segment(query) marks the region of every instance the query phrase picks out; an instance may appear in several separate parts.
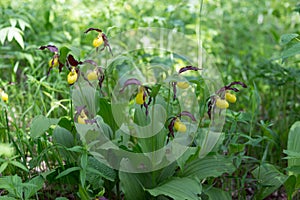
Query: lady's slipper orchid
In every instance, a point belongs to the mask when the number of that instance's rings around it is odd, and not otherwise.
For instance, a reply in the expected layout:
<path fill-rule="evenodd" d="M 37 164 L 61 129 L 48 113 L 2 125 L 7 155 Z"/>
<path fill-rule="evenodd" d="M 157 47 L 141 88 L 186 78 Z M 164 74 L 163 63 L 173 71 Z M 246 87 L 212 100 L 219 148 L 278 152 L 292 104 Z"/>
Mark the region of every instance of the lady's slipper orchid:
<path fill-rule="evenodd" d="M 41 50 L 47 49 L 55 54 L 54 55 L 50 60 L 48 64 L 49 64 L 49 69 L 47 73 L 48 76 L 50 72 L 53 68 L 54 68 L 58 66 L 59 68 L 59 72 L 61 72 L 64 65 L 64 64 L 60 62 L 59 58 L 58 49 L 56 46 L 52 45 L 48 45 L 46 46 L 42 46 L 38 48 Z"/>
<path fill-rule="evenodd" d="M 234 81 L 236 82 L 231 82 L 230 84 L 226 85 L 218 90 L 215 95 L 212 95 L 209 100 L 208 103 L 208 110 L 207 112 L 210 119 L 211 119 L 211 113 L 215 106 L 219 108 L 220 109 L 225 109 L 229 107 L 229 103 L 227 102 L 234 103 L 236 102 L 236 96 L 233 94 L 229 93 L 229 91 L 239 92 L 239 89 L 235 87 L 232 86 L 236 85 L 240 85 L 244 88 L 247 88 L 247 86 L 245 83 L 238 81 Z"/>
<path fill-rule="evenodd" d="M 140 107 L 145 107 L 146 111 L 145 112 L 147 117 L 149 110 L 148 112 L 148 107 L 150 104 L 152 100 L 151 95 L 150 97 L 150 92 L 151 88 L 147 86 L 143 86 L 140 81 L 134 78 L 132 78 L 127 80 L 126 80 L 123 87 L 120 91 L 121 92 L 123 92 L 127 86 L 131 85 L 135 85 L 139 86 L 139 90 L 135 98 L 136 103 L 140 105 L 142 106 Z M 149 97 L 149 99 L 147 103 L 146 102 L 147 97 Z"/>
<path fill-rule="evenodd" d="M 103 33 L 101 29 L 95 28 L 89 28 L 83 33 L 87 33 L 91 31 L 95 31 L 99 33 L 97 37 L 93 40 L 93 46 L 96 47 L 96 51 L 98 51 L 99 46 L 101 46 L 104 42 L 104 47 L 99 51 L 103 51 L 107 46 L 109 50 L 112 55 L 113 55 L 112 52 L 111 48 L 108 41 L 107 36 Z"/>

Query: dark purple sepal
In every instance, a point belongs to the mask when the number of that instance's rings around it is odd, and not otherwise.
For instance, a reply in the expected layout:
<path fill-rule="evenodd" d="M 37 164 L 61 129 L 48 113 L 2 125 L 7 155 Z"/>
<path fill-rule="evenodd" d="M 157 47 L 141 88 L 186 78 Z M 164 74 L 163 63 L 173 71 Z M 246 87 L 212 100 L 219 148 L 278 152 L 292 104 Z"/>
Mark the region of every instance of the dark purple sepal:
<path fill-rule="evenodd" d="M 127 86 L 132 85 L 141 85 L 141 82 L 138 80 L 134 78 L 129 78 L 131 79 L 126 80 L 123 87 L 120 91 L 121 92 L 123 92 Z"/>
<path fill-rule="evenodd" d="M 193 116 L 194 115 L 187 111 L 182 111 L 179 115 L 179 117 L 183 116 L 187 116 L 193 120 L 191 121 L 196 121 L 196 118 Z"/>
<path fill-rule="evenodd" d="M 191 66 L 187 66 L 182 68 L 181 68 L 178 73 L 179 73 L 179 74 L 184 72 L 187 71 L 192 71 L 190 70 L 195 71 L 202 70 L 200 68 Z"/>
<path fill-rule="evenodd" d="M 38 48 L 41 50 L 43 50 L 47 48 L 48 50 L 54 53 L 57 53 L 58 52 L 58 48 L 56 46 L 52 45 L 48 45 L 46 46 L 42 46 Z"/>
<path fill-rule="evenodd" d="M 103 31 L 101 29 L 95 28 L 89 28 L 84 32 L 85 34 L 91 31 L 96 31 L 101 33 Z"/>

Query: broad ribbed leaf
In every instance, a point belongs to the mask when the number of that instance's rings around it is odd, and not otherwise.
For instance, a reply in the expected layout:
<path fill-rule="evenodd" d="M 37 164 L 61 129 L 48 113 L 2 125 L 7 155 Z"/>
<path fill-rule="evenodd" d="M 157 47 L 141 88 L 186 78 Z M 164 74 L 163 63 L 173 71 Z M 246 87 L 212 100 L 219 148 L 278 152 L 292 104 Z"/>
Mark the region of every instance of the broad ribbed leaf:
<path fill-rule="evenodd" d="M 59 121 L 59 119 L 51 119 L 41 115 L 39 115 L 34 118 L 30 126 L 30 136 L 34 138 L 39 137 L 49 129 L 51 125 L 57 124 Z"/>
<path fill-rule="evenodd" d="M 208 154 L 213 151 L 213 149 L 217 147 L 217 144 L 219 144 L 223 141 L 219 141 L 225 138 L 221 137 L 224 134 L 221 132 L 216 132 L 211 130 L 205 129 L 201 129 L 201 135 L 199 139 L 200 140 L 197 140 L 198 145 L 202 146 L 199 152 L 199 158 L 203 158 L 204 157 Z"/>
<path fill-rule="evenodd" d="M 180 175 L 182 177 L 197 177 L 201 180 L 208 177 L 217 177 L 223 174 L 223 173 L 227 173 L 232 174 L 235 170 L 235 168 L 230 157 L 226 157 L 221 155 L 209 155 L 201 159 L 197 159 L 192 161 L 185 166 L 184 169 Z"/>
<path fill-rule="evenodd" d="M 93 157 L 89 157 L 88 160 L 88 167 L 87 169 L 88 173 L 95 174 L 93 175 L 98 175 L 106 179 L 111 181 L 115 181 L 116 177 L 116 173 L 113 169 L 102 163 L 95 158 Z"/>
<path fill-rule="evenodd" d="M 300 153 L 300 121 L 298 121 L 294 123 L 290 129 L 288 138 L 287 151 L 289 152 Z M 288 159 L 288 167 L 290 168 L 296 166 L 300 166 L 300 158 L 294 158 L 292 159 Z M 289 156 L 291 156 L 290 154 Z"/>
<path fill-rule="evenodd" d="M 115 131 L 118 129 L 118 125 L 116 123 L 114 119 L 114 117 L 112 113 L 111 104 L 107 99 L 101 98 L 98 101 L 100 109 L 100 111 L 98 113 L 103 119 L 104 122 L 109 125 L 112 130 Z"/>
<path fill-rule="evenodd" d="M 2 28 L 0 31 L 0 41 L 2 45 L 3 45 L 6 39 L 9 28 L 10 27 L 5 27 L 7 28 Z"/>
<path fill-rule="evenodd" d="M 290 33 L 292 34 L 285 34 L 281 36 L 280 41 L 282 45 L 284 45 L 288 43 L 295 38 L 299 36 L 299 35 L 295 33 Z"/>
<path fill-rule="evenodd" d="M 0 173 L 1 173 L 7 168 L 8 164 L 8 162 L 5 162 L 1 164 L 0 169 Z"/>
<path fill-rule="evenodd" d="M 198 194 L 201 194 L 202 190 L 202 187 L 200 183 L 193 179 L 185 177 L 183 178 L 175 177 L 161 185 L 156 187 L 152 189 L 146 189 L 152 196 L 156 196 L 163 195 L 168 196 L 175 200 L 199 200 Z"/>
<path fill-rule="evenodd" d="M 43 188 L 44 182 L 44 178 L 43 180 L 42 176 L 38 176 L 33 178 L 27 183 L 35 185 L 33 186 L 35 187 L 26 187 L 24 194 L 25 192 L 25 199 L 28 199 L 38 192 L 39 190 Z"/>
<path fill-rule="evenodd" d="M 21 47 L 23 50 L 24 48 L 24 42 L 21 32 L 14 32 L 14 38 Z"/>
<path fill-rule="evenodd" d="M 70 51 L 70 49 L 64 46 L 60 48 L 60 56 L 59 57 L 61 62 L 65 62 L 65 61 L 67 57 L 67 55 Z"/>
<path fill-rule="evenodd" d="M 15 198 L 7 196 L 0 196 L 0 200 L 17 200 Z"/>
<path fill-rule="evenodd" d="M 11 164 L 21 169 L 22 169 L 27 172 L 29 171 L 26 166 L 25 166 L 21 163 L 17 161 L 10 161 L 10 165 Z"/>
<path fill-rule="evenodd" d="M 56 126 L 53 133 L 53 140 L 57 143 L 62 145 L 68 148 L 70 148 L 74 146 L 74 138 L 71 132 L 66 129 L 59 126 Z"/>
<path fill-rule="evenodd" d="M 72 172 L 81 170 L 80 169 L 80 167 L 72 167 L 70 168 L 69 168 L 60 173 L 60 174 L 55 178 L 58 179 L 71 173 Z"/>
<path fill-rule="evenodd" d="M 252 173 L 257 180 L 261 183 L 263 187 L 261 190 L 262 191 L 257 192 L 257 199 L 263 199 L 269 195 L 277 189 L 283 184 L 284 184 L 288 177 L 277 170 L 274 165 L 269 164 L 265 164 L 256 168 Z"/>
<path fill-rule="evenodd" d="M 203 185 L 203 188 L 207 188 L 202 192 L 209 196 L 207 197 L 211 200 L 231 200 L 232 198 L 229 192 L 224 191 L 220 189 L 212 187 L 204 187 Z"/>
<path fill-rule="evenodd" d="M 282 59 L 287 58 L 293 56 L 300 53 L 300 42 L 295 44 L 294 45 L 287 49 L 282 52 L 282 54 L 281 58 L 284 58 Z"/>
<path fill-rule="evenodd" d="M 142 200 L 147 199 L 146 196 L 146 194 L 143 188 L 142 181 L 138 178 L 141 176 L 143 176 L 143 174 L 135 174 L 119 171 L 119 177 L 121 185 L 122 191 L 124 192 L 125 198 L 127 200 Z M 151 182 L 151 179 L 147 180 Z M 146 178 L 146 175 L 145 176 Z"/>

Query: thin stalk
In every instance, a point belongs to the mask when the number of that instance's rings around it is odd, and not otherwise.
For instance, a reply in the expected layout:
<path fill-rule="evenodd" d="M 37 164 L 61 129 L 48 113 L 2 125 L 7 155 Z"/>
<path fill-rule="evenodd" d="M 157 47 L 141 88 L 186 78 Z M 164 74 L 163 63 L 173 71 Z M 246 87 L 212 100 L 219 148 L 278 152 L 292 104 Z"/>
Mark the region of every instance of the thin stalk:
<path fill-rule="evenodd" d="M 169 113 L 169 109 L 170 101 L 171 94 L 171 90 L 170 86 L 171 88 L 171 83 L 169 83 L 168 96 L 167 103 L 168 101 L 167 108 L 167 116 Z"/>
<path fill-rule="evenodd" d="M 120 200 L 121 199 L 120 194 L 120 181 L 119 176 L 117 176 L 116 185 L 116 191 L 117 199 Z"/>
<path fill-rule="evenodd" d="M 154 118 L 154 107 L 156 102 L 156 98 L 154 96 L 153 100 L 152 113 L 152 117 L 151 119 L 152 123 L 151 128 L 153 132 L 154 126 L 153 120 Z M 152 151 L 153 153 L 156 149 L 156 142 L 155 140 L 156 138 L 152 136 L 151 139 L 152 147 Z M 156 185 L 155 184 L 155 172 L 152 171 L 151 174 L 152 172 L 152 186 Z M 154 154 L 152 154 L 153 159 L 152 157 L 153 160 L 154 158 Z"/>
<path fill-rule="evenodd" d="M 109 52 L 105 51 L 105 72 L 104 70 L 105 76 L 105 80 L 107 88 L 107 95 L 110 96 L 109 84 L 109 80 L 107 71 L 108 57 L 108 53 Z"/>
<path fill-rule="evenodd" d="M 5 117 L 6 123 L 7 137 L 8 135 L 9 143 L 11 143 L 12 142 L 15 147 L 17 151 L 21 156 L 23 159 L 23 163 L 24 161 L 26 165 L 26 160 L 24 160 L 24 154 L 20 150 L 18 146 L 12 137 L 10 133 L 9 122 L 8 118 L 8 114 L 6 108 L 4 108 Z"/>
<path fill-rule="evenodd" d="M 6 123 L 6 127 L 7 135 L 9 142 L 11 142 L 12 138 L 11 138 L 9 125 L 8 116 L 6 108 L 4 108 L 5 119 Z"/>

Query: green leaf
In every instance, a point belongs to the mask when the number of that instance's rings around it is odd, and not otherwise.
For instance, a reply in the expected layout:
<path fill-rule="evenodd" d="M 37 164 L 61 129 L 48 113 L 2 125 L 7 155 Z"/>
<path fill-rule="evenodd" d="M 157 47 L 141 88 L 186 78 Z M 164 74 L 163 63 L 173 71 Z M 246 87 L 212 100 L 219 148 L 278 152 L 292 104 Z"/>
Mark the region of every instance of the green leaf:
<path fill-rule="evenodd" d="M 28 23 L 21 19 L 18 19 L 18 22 L 20 27 L 22 31 L 24 31 L 26 27 L 32 28 L 31 27 Z"/>
<path fill-rule="evenodd" d="M 15 200 L 17 199 L 12 197 L 6 196 L 0 196 L 0 200 Z"/>
<path fill-rule="evenodd" d="M 287 151 L 290 152 L 300 153 L 300 121 L 297 121 L 291 126 L 288 137 Z M 299 166 L 300 166 L 300 158 L 296 158 L 292 159 L 288 159 L 288 167 Z"/>
<path fill-rule="evenodd" d="M 11 26 L 14 27 L 16 26 L 17 20 L 12 18 L 13 19 L 9 19 Z"/>
<path fill-rule="evenodd" d="M 243 152 L 245 148 L 245 144 L 239 144 L 231 143 L 229 146 L 229 151 L 231 154 L 240 153 L 238 152 Z"/>
<path fill-rule="evenodd" d="M 167 179 L 168 179 L 174 175 L 178 167 L 177 163 L 175 162 L 172 163 L 161 170 L 156 172 L 160 173 L 159 174 L 159 176 L 157 178 L 157 182 L 161 182 Z"/>
<path fill-rule="evenodd" d="M 300 166 L 292 166 L 285 169 L 291 173 L 289 174 L 293 174 L 298 175 L 300 174 Z"/>
<path fill-rule="evenodd" d="M 151 184 L 152 180 L 151 181 L 151 176 L 148 174 L 136 174 L 119 171 L 119 177 L 122 190 L 124 192 L 125 198 L 125 199 L 129 200 L 133 199 L 138 200 L 142 200 L 147 199 L 146 196 L 146 194 L 144 190 L 145 184 Z"/>
<path fill-rule="evenodd" d="M 60 55 L 59 59 L 62 63 L 63 62 L 66 60 L 67 55 L 70 51 L 70 49 L 64 46 L 60 48 Z"/>
<path fill-rule="evenodd" d="M 85 169 L 87 166 L 88 157 L 87 152 L 84 152 L 81 156 L 81 160 L 80 165 L 81 163 L 81 168 Z"/>
<path fill-rule="evenodd" d="M 17 41 L 22 48 L 24 48 L 24 43 L 22 35 L 24 33 L 19 29 L 14 27 L 10 27 L 8 30 L 7 36 L 7 40 L 10 42 L 11 42 L 13 38 Z"/>
<path fill-rule="evenodd" d="M 0 167 L 0 173 L 1 173 L 5 170 L 8 165 L 8 162 L 6 162 L 2 163 L 2 165 Z"/>
<path fill-rule="evenodd" d="M 300 53 L 300 42 L 295 44 L 294 45 L 287 49 L 282 52 L 282 56 L 281 57 L 282 59 L 290 57 L 296 55 Z"/>
<path fill-rule="evenodd" d="M 18 198 L 18 199 L 22 199 L 23 197 L 23 186 L 24 188 L 21 177 L 17 176 L 19 175 L 15 175 L 13 176 L 7 176 L 0 178 L 0 188 L 5 189 L 7 190 L 9 194 L 14 196 Z"/>
<path fill-rule="evenodd" d="M 176 161 L 179 167 L 182 169 L 184 168 L 184 166 L 190 157 L 197 153 L 197 151 L 200 149 L 197 147 L 189 147 Z"/>
<path fill-rule="evenodd" d="M 54 130 L 53 135 L 53 139 L 55 142 L 60 144 L 64 146 L 69 148 L 74 146 L 74 138 L 72 134 L 66 129 L 59 126 L 57 126 Z"/>
<path fill-rule="evenodd" d="M 150 96 L 154 98 L 156 97 L 161 87 L 161 84 L 157 84 L 153 86 L 151 91 Z"/>
<path fill-rule="evenodd" d="M 209 186 L 204 186 L 202 187 L 206 189 L 202 191 L 204 192 L 202 193 L 204 193 L 208 196 L 210 200 L 230 200 L 232 199 L 230 193 L 222 190 L 218 188 L 216 188 Z"/>
<path fill-rule="evenodd" d="M 289 151 L 287 150 L 283 150 L 283 153 L 287 154 L 288 156 L 283 159 L 300 159 L 300 152 Z"/>
<path fill-rule="evenodd" d="M 8 42 L 11 42 L 14 36 L 14 32 L 11 27 L 10 29 L 9 27 L 7 34 L 7 38 Z"/>
<path fill-rule="evenodd" d="M 91 199 L 91 198 L 88 193 L 86 189 L 80 185 L 79 186 L 79 192 L 78 192 L 80 199 L 87 200 Z"/>
<path fill-rule="evenodd" d="M 80 167 L 73 167 L 69 168 L 60 173 L 56 178 L 57 179 L 58 179 L 69 174 L 70 173 L 75 171 L 79 171 L 80 169 Z"/>
<path fill-rule="evenodd" d="M 25 199 L 28 199 L 38 192 L 38 191 L 42 189 L 44 184 L 44 178 L 43 180 L 42 176 L 38 176 L 33 178 L 27 183 L 34 185 L 34 187 L 26 187 L 24 190 L 25 195 Z"/>
<path fill-rule="evenodd" d="M 81 169 L 80 172 L 80 182 L 82 187 L 84 187 L 86 179 L 86 169 Z"/>
<path fill-rule="evenodd" d="M 57 119 L 51 119 L 46 117 L 42 115 L 39 115 L 34 118 L 30 126 L 30 133 L 31 137 L 35 138 L 39 137 L 49 129 L 51 125 L 57 124 L 59 120 Z"/>
<path fill-rule="evenodd" d="M 263 164 L 252 171 L 253 176 L 257 179 L 258 179 L 258 182 L 263 186 L 261 190 L 256 194 L 258 200 L 259 199 L 263 199 L 269 195 L 277 189 L 283 184 L 284 184 L 288 177 L 277 170 L 274 165 L 268 164 Z"/>
<path fill-rule="evenodd" d="M 281 44 L 284 45 L 288 43 L 295 38 L 299 36 L 299 35 L 295 33 L 290 33 L 292 34 L 285 34 L 281 36 L 280 41 Z"/>
<path fill-rule="evenodd" d="M 217 177 L 223 174 L 223 173 L 227 173 L 232 174 L 235 170 L 235 168 L 232 162 L 232 158 L 223 156 L 221 155 L 209 155 L 201 159 L 197 158 L 197 159 L 192 161 L 186 165 L 180 175 L 182 177 L 192 177 L 196 176 L 197 177 L 201 180 L 208 177 Z"/>
<path fill-rule="evenodd" d="M 80 153 L 83 152 L 83 147 L 81 146 L 73 146 L 75 147 L 67 148 L 68 152 L 69 151 Z"/>
<path fill-rule="evenodd" d="M 101 98 L 100 98 L 98 102 L 99 103 L 100 111 L 98 113 L 103 119 L 104 122 L 109 125 L 113 132 L 114 132 L 118 129 L 118 125 L 116 123 L 114 119 L 114 117 L 112 113 L 111 104 L 107 99 Z"/>
<path fill-rule="evenodd" d="M 146 111 L 139 106 L 140 105 L 135 105 L 134 120 L 135 123 L 140 126 L 145 126 L 149 124 L 150 122 L 150 117 L 148 117 L 152 115 L 146 116 L 145 112 Z M 152 131 L 151 129 L 150 131 Z"/>
<path fill-rule="evenodd" d="M 2 45 L 3 45 L 7 36 L 7 35 L 9 28 L 10 27 L 7 27 L 0 30 L 0 40 Z"/>
<path fill-rule="evenodd" d="M 288 197 L 289 200 L 292 200 L 292 196 L 295 190 L 296 190 L 295 185 L 296 187 L 296 177 L 293 175 L 291 175 L 291 177 L 290 175 L 284 184 L 285 189 L 287 193 Z"/>
<path fill-rule="evenodd" d="M 104 192 L 105 192 L 104 189 L 105 191 L 104 184 L 104 180 L 106 180 L 101 177 L 101 176 L 97 174 L 99 172 L 93 168 L 89 168 L 89 167 L 87 168 L 86 181 L 93 187 L 91 188 L 95 191 L 96 189 L 98 192 L 99 188 L 100 190 L 103 191 L 103 194 L 101 195 L 98 196 L 103 196 Z M 91 169 L 92 171 L 89 170 Z"/>
<path fill-rule="evenodd" d="M 116 173 L 113 169 L 102 163 L 100 161 L 93 157 L 89 157 L 88 160 L 88 168 L 87 170 L 92 173 L 99 175 L 104 178 L 111 181 L 115 181 L 116 177 Z"/>
<path fill-rule="evenodd" d="M 199 130 L 202 132 L 198 134 L 201 135 L 197 141 L 197 144 L 202 147 L 201 148 L 199 152 L 199 157 L 202 158 L 206 156 L 207 154 L 215 149 L 217 145 L 222 143 L 222 139 L 224 139 L 225 138 L 221 136 L 225 134 L 221 132 L 217 132 L 204 128 L 203 128 Z"/>
<path fill-rule="evenodd" d="M 21 163 L 17 161 L 10 161 L 10 165 L 11 164 L 21 169 L 22 169 L 27 172 L 30 171 L 25 167 L 27 166 L 25 166 Z"/>
<path fill-rule="evenodd" d="M 19 32 L 15 32 L 14 34 L 14 38 L 21 47 L 23 50 L 24 48 L 24 41 L 21 33 Z"/>
<path fill-rule="evenodd" d="M 175 200 L 199 200 L 198 194 L 201 194 L 202 190 L 202 187 L 200 183 L 193 179 L 185 177 L 184 178 L 174 177 L 173 178 L 162 184 L 152 189 L 146 189 L 151 195 L 157 197 L 155 196 L 163 195 L 168 196 Z"/>
<path fill-rule="evenodd" d="M 73 119 L 70 119 L 66 117 L 62 117 L 62 119 L 61 117 L 58 123 L 59 126 L 68 130 L 71 132 L 73 128 L 72 122 L 73 124 Z"/>

